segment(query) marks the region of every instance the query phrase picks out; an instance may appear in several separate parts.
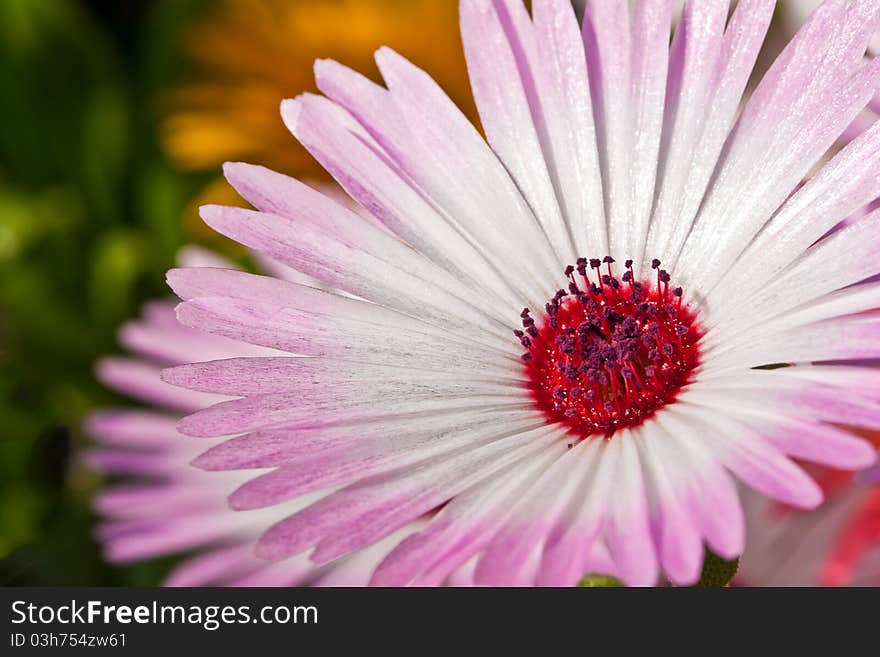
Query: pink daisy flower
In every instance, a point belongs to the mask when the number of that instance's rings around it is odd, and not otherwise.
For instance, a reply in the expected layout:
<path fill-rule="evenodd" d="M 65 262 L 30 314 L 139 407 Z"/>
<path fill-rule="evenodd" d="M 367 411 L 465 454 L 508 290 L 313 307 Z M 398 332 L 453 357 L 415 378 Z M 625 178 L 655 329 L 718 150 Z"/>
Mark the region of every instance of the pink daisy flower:
<path fill-rule="evenodd" d="M 863 56 L 880 20 L 880 6 L 872 0 L 828 1 L 807 21 L 741 108 L 744 91 L 775 6 L 773 0 L 741 0 L 730 16 L 727 0 L 689 2 L 670 42 L 671 0 L 588 2 L 582 29 L 566 0 L 534 0 L 531 16 L 518 0 L 462 0 L 461 26 L 471 79 L 488 144 L 427 75 L 386 47 L 376 53 L 385 88 L 330 60 L 315 64 L 320 97 L 307 94 L 281 104 L 284 122 L 348 193 L 384 225 L 381 229 L 295 180 L 253 165 L 227 164 L 227 179 L 257 210 L 205 206 L 201 216 L 216 230 L 350 296 L 234 271 L 188 268 L 169 272 L 181 322 L 229 338 L 310 357 L 255 356 L 166 369 L 166 382 L 232 398 L 184 418 L 178 428 L 187 435 L 228 439 L 199 457 L 199 466 L 214 470 L 274 469 L 242 485 L 229 499 L 235 509 L 267 508 L 313 494 L 321 498 L 277 522 L 257 541 L 256 555 L 271 560 L 304 554 L 321 565 L 381 540 L 427 512 L 436 513 L 424 528 L 399 542 L 372 574 L 372 584 L 436 584 L 458 568 L 479 585 L 571 585 L 590 572 L 612 573 L 632 585 L 654 585 L 662 572 L 678 585 L 699 577 L 705 544 L 726 559 L 741 554 L 746 539 L 735 480 L 789 505 L 811 509 L 822 501 L 822 490 L 790 457 L 856 470 L 874 461 L 874 449 L 837 425 L 880 426 L 880 376 L 852 361 L 880 358 L 880 319 L 856 314 L 880 304 L 880 286 L 863 282 L 880 271 L 880 225 L 876 212 L 822 239 L 839 222 L 880 195 L 880 125 L 873 125 L 821 167 L 814 167 L 878 90 L 880 63 Z"/>
<path fill-rule="evenodd" d="M 174 301 L 154 301 L 145 306 L 141 318 L 122 327 L 119 342 L 132 353 L 126 357 L 107 357 L 98 363 L 97 376 L 108 386 L 147 405 L 141 408 L 104 409 L 92 413 L 85 422 L 87 432 L 98 441 L 86 456 L 91 465 L 118 480 L 95 495 L 94 508 L 104 519 L 96 531 L 108 560 L 119 564 L 182 553 L 191 554 L 169 573 L 164 584 L 171 586 L 229 585 L 237 586 L 340 585 L 366 585 L 376 565 L 395 543 L 419 526 L 415 524 L 357 553 L 320 568 L 303 556 L 271 563 L 253 555 L 254 543 L 266 526 L 275 520 L 280 509 L 234 512 L 225 501 L 230 492 L 261 471 L 216 473 L 199 470 L 190 464 L 207 447 L 220 441 L 201 441 L 180 435 L 175 428 L 181 417 L 225 398 L 188 391 L 162 382 L 158 376 L 162 367 L 197 360 L 274 355 L 272 351 L 186 328 L 174 319 Z M 209 253 L 191 247 L 182 258 L 191 266 L 232 266 Z M 292 513 L 310 502 L 308 496 L 285 506 L 285 512 Z M 286 268 L 269 265 L 272 270 L 286 274 Z"/>

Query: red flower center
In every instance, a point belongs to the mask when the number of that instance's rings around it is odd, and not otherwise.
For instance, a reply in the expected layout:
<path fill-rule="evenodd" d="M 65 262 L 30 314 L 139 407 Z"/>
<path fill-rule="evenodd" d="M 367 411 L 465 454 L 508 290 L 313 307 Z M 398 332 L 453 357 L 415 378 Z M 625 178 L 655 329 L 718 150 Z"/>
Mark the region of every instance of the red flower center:
<path fill-rule="evenodd" d="M 565 271 L 569 279 L 568 290 L 560 289 L 546 305 L 544 314 L 536 319 L 527 307 L 521 314 L 523 329 L 514 332 L 526 350 L 523 358 L 534 399 L 549 421 L 566 424 L 579 440 L 598 433 L 609 437 L 620 428 L 636 426 L 652 416 L 658 409 L 674 400 L 682 387 L 688 384 L 699 360 L 698 344 L 702 334 L 694 313 L 682 301 L 683 289 L 670 287 L 670 277 L 657 259 L 651 263 L 657 279 L 651 282 L 635 280 L 631 259 L 625 262 L 626 270 L 619 279 L 614 275 L 611 256 L 603 260 L 579 258 L 576 266 L 568 266 Z"/>

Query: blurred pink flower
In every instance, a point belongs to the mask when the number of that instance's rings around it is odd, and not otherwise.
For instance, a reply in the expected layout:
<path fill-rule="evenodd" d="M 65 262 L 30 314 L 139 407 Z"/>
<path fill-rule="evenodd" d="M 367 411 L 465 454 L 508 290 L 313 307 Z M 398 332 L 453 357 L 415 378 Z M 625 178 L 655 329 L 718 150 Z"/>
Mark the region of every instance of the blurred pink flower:
<path fill-rule="evenodd" d="M 98 443 L 86 456 L 93 467 L 117 478 L 95 497 L 94 508 L 103 519 L 96 532 L 109 562 L 130 562 L 175 554 L 190 553 L 168 576 L 165 583 L 172 586 L 227 585 L 279 586 L 303 584 L 330 585 L 366 585 L 375 566 L 394 544 L 418 525 L 338 561 L 320 568 L 303 556 L 272 563 L 253 556 L 254 543 L 261 532 L 273 521 L 279 509 L 236 512 L 228 508 L 228 493 L 262 471 L 206 472 L 189 464 L 204 450 L 223 441 L 192 439 L 177 433 L 176 426 L 182 415 L 221 401 L 224 397 L 187 391 L 160 381 L 160 368 L 179 363 L 235 357 L 273 356 L 278 352 L 195 331 L 176 322 L 173 300 L 148 302 L 140 319 L 123 326 L 118 337 L 130 356 L 105 358 L 97 365 L 98 378 L 108 386 L 143 403 L 145 407 L 98 410 L 86 419 L 86 430 Z M 181 264 L 197 267 L 231 267 L 230 263 L 200 249 L 190 248 L 182 255 Z M 299 282 L 311 282 L 306 277 L 290 272 L 282 265 L 267 263 L 279 275 L 293 274 Z M 309 497 L 284 505 L 289 514 L 309 504 Z"/>
<path fill-rule="evenodd" d="M 845 473 L 830 471 L 818 474 L 828 500 L 819 508 L 811 511 L 797 511 L 752 495 L 747 497 L 745 506 L 750 537 L 749 544 L 741 560 L 737 580 L 740 584 L 750 586 L 880 586 L 880 460 L 873 467 L 857 474 L 855 478 Z"/>

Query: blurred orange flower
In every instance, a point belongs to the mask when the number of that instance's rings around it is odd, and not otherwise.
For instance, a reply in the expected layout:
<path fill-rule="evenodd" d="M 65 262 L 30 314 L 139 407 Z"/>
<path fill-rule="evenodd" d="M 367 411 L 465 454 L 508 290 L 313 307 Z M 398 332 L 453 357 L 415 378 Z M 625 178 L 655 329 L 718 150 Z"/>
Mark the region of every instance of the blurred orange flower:
<path fill-rule="evenodd" d="M 279 113 L 280 100 L 314 90 L 313 63 L 316 58 L 333 58 L 378 80 L 372 52 L 387 44 L 430 72 L 470 117 L 476 118 L 458 31 L 457 2 L 453 0 L 224 0 L 210 4 L 207 13 L 186 31 L 183 46 L 194 67 L 187 80 L 166 98 L 168 113 L 161 129 L 161 140 L 168 157 L 183 171 L 218 171 L 225 160 L 249 160 L 302 178 L 325 179 L 327 175 L 283 126 Z M 198 205 L 209 202 L 233 204 L 237 197 L 222 180 L 216 180 L 196 199 L 188 215 L 189 229 L 201 225 L 194 212 Z"/>

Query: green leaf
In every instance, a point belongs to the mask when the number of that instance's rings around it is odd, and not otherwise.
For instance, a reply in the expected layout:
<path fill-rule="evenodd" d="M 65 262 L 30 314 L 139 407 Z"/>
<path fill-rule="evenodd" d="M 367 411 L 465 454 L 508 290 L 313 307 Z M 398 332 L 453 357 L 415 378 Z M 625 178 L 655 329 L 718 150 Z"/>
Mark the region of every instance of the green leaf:
<path fill-rule="evenodd" d="M 584 577 L 577 585 L 577 587 L 624 587 L 623 583 L 611 576 L 598 574 L 591 574 Z"/>

